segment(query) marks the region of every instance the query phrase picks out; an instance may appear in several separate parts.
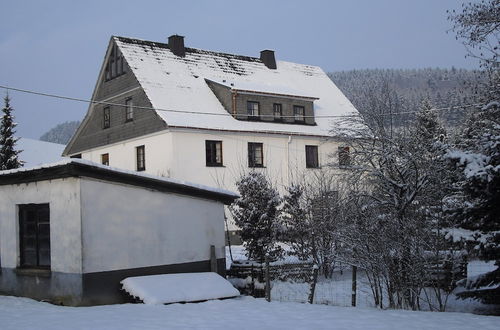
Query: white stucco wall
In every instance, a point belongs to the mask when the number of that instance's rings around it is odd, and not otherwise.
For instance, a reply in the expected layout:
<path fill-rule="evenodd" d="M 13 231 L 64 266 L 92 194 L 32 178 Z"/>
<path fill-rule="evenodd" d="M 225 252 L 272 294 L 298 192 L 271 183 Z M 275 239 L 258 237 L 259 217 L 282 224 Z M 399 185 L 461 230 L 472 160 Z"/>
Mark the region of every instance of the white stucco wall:
<path fill-rule="evenodd" d="M 84 273 L 192 262 L 210 260 L 210 245 L 216 246 L 216 258 L 224 258 L 224 236 L 223 203 L 181 195 L 163 193 L 135 187 L 82 178 L 81 186 L 82 194 L 83 268 Z"/>
<path fill-rule="evenodd" d="M 107 146 L 82 153 L 82 158 L 100 163 L 100 154 L 109 153 L 110 161 L 110 166 L 132 170 L 136 170 L 135 147 L 144 144 L 146 151 L 146 172 L 152 174 L 223 188 L 237 192 L 235 183 L 241 175 L 251 170 L 265 172 L 282 194 L 286 187 L 295 182 L 301 182 L 318 173 L 318 169 L 312 169 L 306 168 L 305 155 L 305 145 L 317 145 L 318 149 L 320 166 L 324 167 L 328 164 L 336 161 L 336 154 L 339 143 L 329 138 L 320 137 L 274 134 L 234 132 L 187 129 L 171 129 L 151 135 Z M 223 145 L 223 167 L 206 167 L 205 140 L 221 140 Z M 263 143 L 264 163 L 265 168 L 253 169 L 248 168 L 248 142 L 258 142 Z M 236 229 L 235 225 L 229 220 L 229 229 Z"/>
<path fill-rule="evenodd" d="M 18 204 L 49 203 L 50 213 L 51 270 L 55 272 L 72 273 L 81 273 L 82 266 L 81 243 L 80 190 L 80 179 L 72 178 L 43 181 L 34 183 L 0 186 L 0 254 L 2 267 L 15 268 L 19 266 L 20 260 Z"/>
<path fill-rule="evenodd" d="M 109 166 L 136 171 L 136 146 L 145 145 L 146 163 L 146 172 L 158 176 L 170 177 L 169 169 L 173 166 L 171 165 L 172 155 L 172 145 L 171 134 L 164 132 L 159 132 L 139 138 L 127 140 L 128 141 L 113 144 L 93 149 L 82 153 L 82 158 L 88 160 L 101 164 L 101 154 L 109 153 Z"/>

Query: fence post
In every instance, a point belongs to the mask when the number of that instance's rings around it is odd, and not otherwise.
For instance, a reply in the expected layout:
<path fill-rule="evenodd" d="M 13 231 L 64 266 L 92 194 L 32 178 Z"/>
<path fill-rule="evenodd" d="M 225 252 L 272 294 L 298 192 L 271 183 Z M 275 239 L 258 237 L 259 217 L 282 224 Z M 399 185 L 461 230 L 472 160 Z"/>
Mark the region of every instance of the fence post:
<path fill-rule="evenodd" d="M 267 254 L 266 253 L 265 262 L 265 267 L 266 287 L 265 291 L 266 297 L 266 299 L 269 303 L 271 300 L 271 292 L 270 275 L 270 271 L 269 258 Z"/>
<path fill-rule="evenodd" d="M 356 300 L 357 282 L 357 266 L 353 265 L 352 268 L 352 306 L 355 307 L 356 305 Z"/>
<path fill-rule="evenodd" d="M 217 265 L 217 261 L 216 256 L 215 247 L 216 246 L 212 245 L 210 247 L 210 264 L 211 272 L 218 272 Z"/>
<path fill-rule="evenodd" d="M 309 300 L 308 298 L 310 304 L 313 304 L 315 291 L 315 287 L 317 282 L 318 272 L 319 270 L 317 265 L 313 265 L 313 270 L 312 279 L 311 288 L 309 296 Z"/>

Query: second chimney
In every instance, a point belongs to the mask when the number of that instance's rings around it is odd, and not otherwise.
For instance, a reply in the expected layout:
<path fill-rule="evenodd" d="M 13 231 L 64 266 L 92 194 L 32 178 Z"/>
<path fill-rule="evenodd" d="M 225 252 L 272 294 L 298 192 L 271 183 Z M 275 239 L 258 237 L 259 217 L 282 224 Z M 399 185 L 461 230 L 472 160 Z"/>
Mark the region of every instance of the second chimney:
<path fill-rule="evenodd" d="M 178 56 L 183 57 L 185 56 L 184 37 L 182 36 L 176 35 L 172 35 L 168 37 L 168 45 L 173 54 L 177 55 Z"/>
<path fill-rule="evenodd" d="M 270 69 L 277 69 L 275 57 L 274 52 L 273 50 L 264 50 L 260 52 L 260 60 Z"/>

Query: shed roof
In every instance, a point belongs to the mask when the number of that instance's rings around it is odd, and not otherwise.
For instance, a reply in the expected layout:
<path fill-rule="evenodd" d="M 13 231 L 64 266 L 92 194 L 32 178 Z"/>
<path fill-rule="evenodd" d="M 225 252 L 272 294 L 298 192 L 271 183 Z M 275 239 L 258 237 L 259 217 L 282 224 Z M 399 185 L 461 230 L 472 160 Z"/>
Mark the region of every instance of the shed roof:
<path fill-rule="evenodd" d="M 117 45 L 159 116 L 171 127 L 183 127 L 205 129 L 230 130 L 324 136 L 328 136 L 333 124 L 332 119 L 324 116 L 336 116 L 357 113 L 356 109 L 320 67 L 281 61 L 277 61 L 277 69 L 268 69 L 259 58 L 222 53 L 191 48 L 186 48 L 185 56 L 177 56 L 170 51 L 168 44 L 113 36 L 113 40 Z M 234 118 L 227 112 L 206 83 L 205 79 L 227 84 L 233 88 L 273 94 L 294 95 L 316 99 L 314 103 L 315 125 L 297 125 L 281 123 L 241 121 Z"/>
<path fill-rule="evenodd" d="M 71 177 L 86 177 L 136 186 L 154 190 L 192 196 L 218 201 L 226 204 L 230 204 L 239 196 L 233 192 L 223 189 L 211 187 L 163 177 L 156 176 L 144 173 L 125 170 L 111 167 L 85 160 L 71 158 L 56 163 L 46 164 L 30 168 L 21 168 L 12 170 L 0 171 L 0 186 L 6 185 L 35 182 L 40 181 Z"/>

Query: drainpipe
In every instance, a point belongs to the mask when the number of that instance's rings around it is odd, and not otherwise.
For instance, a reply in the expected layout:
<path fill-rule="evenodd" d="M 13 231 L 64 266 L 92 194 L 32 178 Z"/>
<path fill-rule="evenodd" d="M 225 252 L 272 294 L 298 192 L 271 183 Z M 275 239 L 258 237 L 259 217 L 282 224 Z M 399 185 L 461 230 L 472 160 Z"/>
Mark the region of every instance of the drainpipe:
<path fill-rule="evenodd" d="M 291 185 L 290 184 L 290 170 L 289 153 L 290 145 L 292 141 L 292 135 L 288 136 L 287 147 L 287 165 L 286 163 L 287 169 L 287 186 Z"/>
<path fill-rule="evenodd" d="M 232 113 L 234 118 L 236 118 L 236 101 L 237 93 L 238 92 L 234 91 L 232 93 Z"/>

